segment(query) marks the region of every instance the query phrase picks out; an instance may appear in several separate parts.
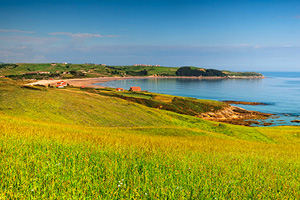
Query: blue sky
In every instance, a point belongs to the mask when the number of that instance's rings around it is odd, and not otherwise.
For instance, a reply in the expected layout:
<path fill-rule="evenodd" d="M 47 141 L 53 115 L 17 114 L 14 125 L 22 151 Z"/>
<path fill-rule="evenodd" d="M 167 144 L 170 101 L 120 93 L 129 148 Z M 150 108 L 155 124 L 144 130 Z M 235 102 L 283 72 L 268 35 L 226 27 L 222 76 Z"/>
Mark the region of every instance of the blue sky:
<path fill-rule="evenodd" d="M 145 64 L 158 64 L 166 66 L 180 66 L 191 65 L 201 67 L 232 70 L 237 71 L 300 71 L 300 5 L 300 1 L 270 1 L 224 0 L 220 1 L 210 0 L 203 1 L 199 0 L 101 0 L 94 1 L 84 0 L 57 0 L 23 0 L 0 0 L 0 62 L 60 62 L 81 63 L 90 62 L 114 65 Z"/>

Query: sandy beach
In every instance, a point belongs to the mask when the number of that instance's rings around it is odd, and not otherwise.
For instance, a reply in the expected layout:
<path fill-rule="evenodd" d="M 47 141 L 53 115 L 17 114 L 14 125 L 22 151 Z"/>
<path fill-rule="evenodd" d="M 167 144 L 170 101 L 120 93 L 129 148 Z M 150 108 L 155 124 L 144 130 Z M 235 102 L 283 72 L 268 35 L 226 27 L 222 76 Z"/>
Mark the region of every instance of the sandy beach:
<path fill-rule="evenodd" d="M 138 77 L 109 77 L 89 78 L 85 78 L 69 79 L 65 79 L 45 80 L 40 80 L 26 85 L 42 85 L 49 86 L 47 85 L 53 86 L 57 84 L 57 82 L 64 81 L 68 83 L 69 85 L 79 87 L 86 86 L 84 87 L 104 88 L 105 88 L 105 86 L 97 85 L 93 85 L 96 83 L 103 83 L 111 81 L 119 80 L 138 79 L 147 79 L 168 78 L 179 78 L 200 79 L 237 79 L 241 78 L 246 79 L 252 79 L 265 78 L 263 77 L 250 76 L 248 77 L 195 77 L 187 76 L 189 77 L 183 76 L 159 76 L 161 77 L 153 76 L 142 76 Z"/>
<path fill-rule="evenodd" d="M 93 85 L 96 83 L 103 83 L 116 80 L 135 79 L 153 78 L 155 77 L 100 77 L 98 78 L 87 78 L 69 79 L 64 79 L 46 80 L 40 80 L 26 85 L 43 85 L 48 86 L 50 83 L 50 86 L 53 86 L 57 84 L 57 82 L 64 81 L 70 85 L 72 86 L 81 87 L 83 86 L 88 87 L 100 88 L 104 88 L 104 86 L 98 85 Z"/>

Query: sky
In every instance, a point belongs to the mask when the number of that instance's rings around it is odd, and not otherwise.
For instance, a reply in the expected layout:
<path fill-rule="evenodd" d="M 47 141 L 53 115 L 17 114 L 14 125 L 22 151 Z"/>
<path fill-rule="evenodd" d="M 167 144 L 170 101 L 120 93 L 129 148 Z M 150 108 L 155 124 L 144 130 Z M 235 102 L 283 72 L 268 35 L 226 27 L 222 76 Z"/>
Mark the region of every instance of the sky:
<path fill-rule="evenodd" d="M 300 1 L 251 0 L 130 0 L 0 0 L 0 62 L 18 63 L 22 62 L 33 63 L 65 62 L 72 63 L 98 63 L 114 65 L 149 64 L 167 66 L 192 66 L 239 71 L 300 71 Z"/>

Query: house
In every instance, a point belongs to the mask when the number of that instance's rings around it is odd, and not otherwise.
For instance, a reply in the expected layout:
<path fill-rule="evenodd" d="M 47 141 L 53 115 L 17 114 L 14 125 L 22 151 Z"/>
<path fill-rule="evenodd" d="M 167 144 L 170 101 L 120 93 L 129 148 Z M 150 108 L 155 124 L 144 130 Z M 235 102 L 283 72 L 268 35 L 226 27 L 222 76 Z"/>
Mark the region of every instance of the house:
<path fill-rule="evenodd" d="M 37 73 L 42 74 L 50 74 L 50 72 L 46 71 L 40 71 Z"/>
<path fill-rule="evenodd" d="M 79 70 L 79 72 L 84 73 L 88 73 L 84 70 Z"/>
<path fill-rule="evenodd" d="M 122 88 L 116 88 L 117 91 L 124 91 L 124 89 Z"/>
<path fill-rule="evenodd" d="M 62 85 L 56 85 L 57 88 L 64 88 L 64 86 Z"/>
<path fill-rule="evenodd" d="M 130 87 L 129 91 L 141 91 L 141 88 L 139 87 Z"/>
<path fill-rule="evenodd" d="M 51 63 L 52 66 L 56 66 L 56 63 Z"/>
<path fill-rule="evenodd" d="M 69 85 L 64 81 L 60 81 L 56 83 L 58 84 L 56 85 L 58 89 L 58 86 L 62 86 L 63 87 Z"/>

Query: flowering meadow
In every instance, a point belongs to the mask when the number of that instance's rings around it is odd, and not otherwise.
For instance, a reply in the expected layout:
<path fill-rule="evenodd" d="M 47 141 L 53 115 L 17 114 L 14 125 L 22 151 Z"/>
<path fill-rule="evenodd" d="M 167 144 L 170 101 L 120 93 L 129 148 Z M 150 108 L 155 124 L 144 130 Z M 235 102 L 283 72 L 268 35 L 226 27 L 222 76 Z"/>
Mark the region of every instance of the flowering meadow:
<path fill-rule="evenodd" d="M 300 127 L 262 127 L 256 128 L 239 126 L 207 121 L 194 117 L 163 110 L 152 108 L 117 98 L 81 91 L 75 88 L 61 90 L 51 88 L 43 90 L 23 88 L 15 83 L 0 82 L 0 199 L 296 199 L 300 197 Z"/>

